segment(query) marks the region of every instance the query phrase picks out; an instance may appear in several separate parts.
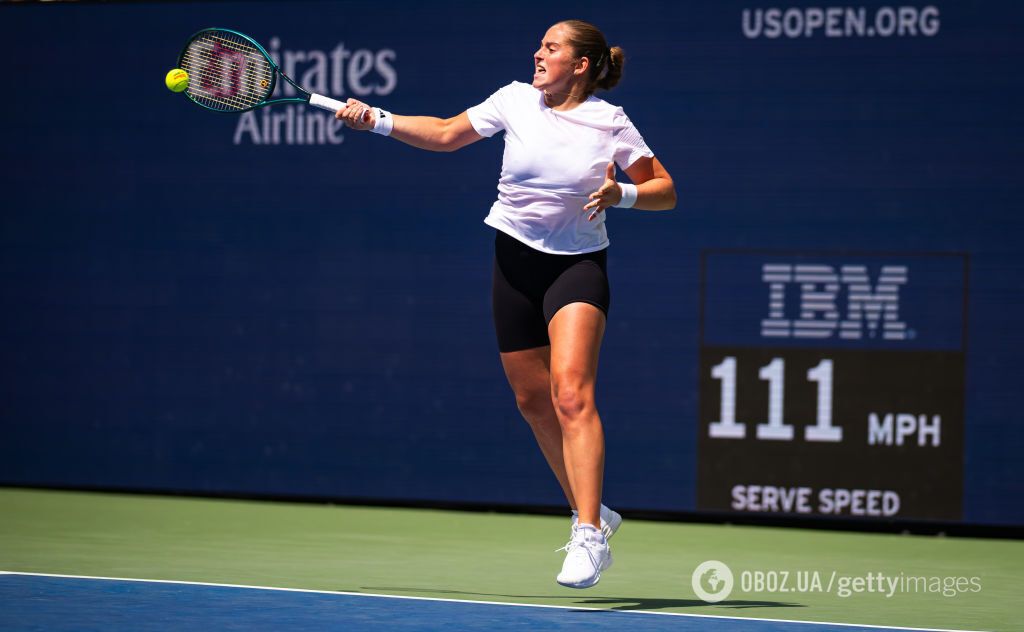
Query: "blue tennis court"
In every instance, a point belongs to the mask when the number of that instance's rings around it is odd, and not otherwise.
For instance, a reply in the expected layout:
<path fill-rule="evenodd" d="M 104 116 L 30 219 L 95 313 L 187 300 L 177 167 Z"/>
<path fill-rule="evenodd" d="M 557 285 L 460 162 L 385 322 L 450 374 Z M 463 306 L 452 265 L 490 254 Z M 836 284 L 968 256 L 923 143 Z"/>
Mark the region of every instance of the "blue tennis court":
<path fill-rule="evenodd" d="M 446 629 L 469 630 L 567 630 L 585 627 L 589 630 L 629 630 L 633 632 L 659 632 L 671 630 L 757 632 L 834 631 L 925 628 L 889 628 L 768 620 L 757 620 L 697 615 L 679 615 L 565 607 L 503 604 L 271 588 L 197 584 L 177 582 L 53 576 L 5 573 L 0 576 L 0 628 L 12 631 L 45 630 L 53 632 L 87 630 L 242 630 L 257 631 L 317 629 L 412 631 Z"/>

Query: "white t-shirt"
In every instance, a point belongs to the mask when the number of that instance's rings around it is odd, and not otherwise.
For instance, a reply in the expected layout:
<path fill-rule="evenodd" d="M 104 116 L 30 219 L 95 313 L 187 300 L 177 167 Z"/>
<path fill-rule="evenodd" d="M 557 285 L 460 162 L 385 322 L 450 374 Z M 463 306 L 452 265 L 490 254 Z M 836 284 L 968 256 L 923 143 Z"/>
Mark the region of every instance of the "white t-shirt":
<path fill-rule="evenodd" d="M 514 82 L 497 91 L 484 102 L 467 110 L 471 124 L 480 135 L 488 137 L 505 130 L 505 147 L 497 198 L 484 222 L 540 251 L 556 254 L 574 254 L 598 251 L 608 246 L 604 212 L 588 223 L 589 211 L 583 211 L 589 195 L 603 185 L 607 164 L 613 160 L 623 170 L 642 157 L 655 156 L 622 109 L 592 96 L 575 108 L 565 112 L 553 110 L 544 104 L 543 93 L 529 84 Z"/>

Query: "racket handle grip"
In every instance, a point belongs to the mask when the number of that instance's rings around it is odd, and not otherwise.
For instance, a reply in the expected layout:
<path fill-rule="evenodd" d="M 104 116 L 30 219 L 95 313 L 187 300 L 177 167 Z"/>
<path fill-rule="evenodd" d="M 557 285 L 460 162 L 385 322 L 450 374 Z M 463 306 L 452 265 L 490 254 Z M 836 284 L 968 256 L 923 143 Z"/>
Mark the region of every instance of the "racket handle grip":
<path fill-rule="evenodd" d="M 330 111 L 335 112 L 345 107 L 346 103 L 318 94 L 311 94 L 309 101 L 310 105 Z"/>

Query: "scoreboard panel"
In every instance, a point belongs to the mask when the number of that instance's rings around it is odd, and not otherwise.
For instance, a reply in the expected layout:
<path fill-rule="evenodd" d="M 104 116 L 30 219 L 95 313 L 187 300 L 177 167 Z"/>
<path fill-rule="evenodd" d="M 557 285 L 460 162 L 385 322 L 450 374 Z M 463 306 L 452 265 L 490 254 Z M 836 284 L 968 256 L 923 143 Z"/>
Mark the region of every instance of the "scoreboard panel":
<path fill-rule="evenodd" d="M 702 332 L 699 375 L 698 509 L 721 512 L 758 512 L 915 520 L 959 520 L 962 516 L 963 482 L 966 258 L 960 255 L 860 255 L 816 253 L 706 252 L 702 264 Z"/>

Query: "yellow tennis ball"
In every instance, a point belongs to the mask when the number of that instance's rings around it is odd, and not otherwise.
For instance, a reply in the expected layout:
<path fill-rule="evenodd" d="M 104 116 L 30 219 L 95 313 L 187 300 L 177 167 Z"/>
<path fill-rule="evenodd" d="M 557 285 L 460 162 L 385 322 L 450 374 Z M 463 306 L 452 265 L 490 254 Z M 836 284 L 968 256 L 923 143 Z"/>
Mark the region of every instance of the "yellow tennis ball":
<path fill-rule="evenodd" d="M 169 71 L 165 78 L 165 82 L 168 89 L 176 93 L 184 91 L 188 86 L 189 80 L 189 76 L 187 72 L 179 68 L 176 68 Z"/>

